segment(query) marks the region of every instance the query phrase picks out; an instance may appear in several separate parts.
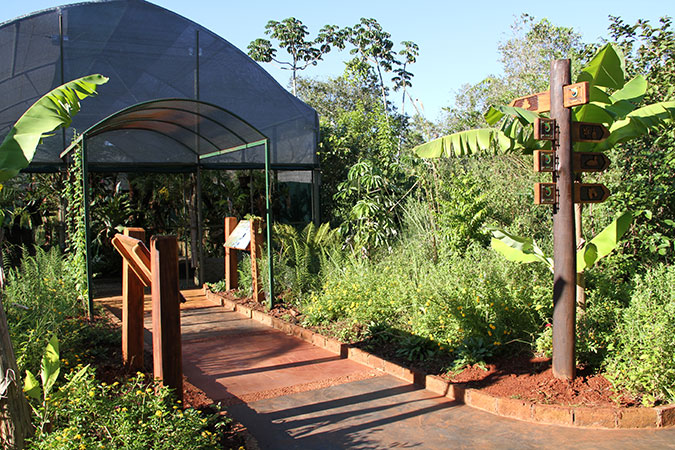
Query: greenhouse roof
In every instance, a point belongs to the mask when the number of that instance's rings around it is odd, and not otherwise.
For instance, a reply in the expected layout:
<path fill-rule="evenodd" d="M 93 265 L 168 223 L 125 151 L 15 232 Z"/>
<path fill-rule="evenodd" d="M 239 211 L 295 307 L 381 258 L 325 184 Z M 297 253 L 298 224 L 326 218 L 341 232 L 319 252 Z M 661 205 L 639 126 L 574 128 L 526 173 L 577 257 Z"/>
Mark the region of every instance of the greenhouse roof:
<path fill-rule="evenodd" d="M 58 7 L 28 15 L 0 25 L 0 57 L 9 63 L 0 67 L 0 136 L 4 135 L 29 106 L 47 92 L 69 80 L 96 73 L 109 77 L 110 81 L 99 88 L 99 95 L 85 100 L 70 129 L 47 138 L 38 148 L 29 170 L 53 170 L 63 164 L 60 155 L 73 139 L 74 131 L 87 133 L 87 150 L 91 170 L 193 170 L 198 166 L 205 168 L 262 168 L 264 164 L 264 140 L 268 137 L 272 169 L 311 169 L 317 167 L 318 116 L 314 110 L 293 96 L 244 53 L 208 30 L 170 11 L 143 0 L 105 0 Z"/>
<path fill-rule="evenodd" d="M 231 153 L 244 150 L 264 150 L 264 146 L 268 141 L 267 137 L 245 121 L 228 111 L 208 103 L 187 99 L 160 99 L 137 104 L 124 109 L 104 119 L 83 132 L 87 140 L 88 163 L 91 170 L 112 171 L 123 171 L 152 170 L 152 166 L 159 164 L 167 170 L 189 170 L 196 161 L 204 168 L 228 168 L 230 164 L 227 160 Z M 151 133 L 162 139 L 170 139 L 176 147 L 171 153 L 159 149 L 145 149 L 141 155 L 127 152 L 124 148 L 133 148 L 137 135 L 131 131 L 142 131 Z M 95 152 L 89 151 L 91 140 L 104 135 L 106 139 L 102 148 Z M 64 158 L 74 146 L 70 145 L 59 157 Z M 116 142 L 129 145 L 104 144 L 111 138 Z"/>

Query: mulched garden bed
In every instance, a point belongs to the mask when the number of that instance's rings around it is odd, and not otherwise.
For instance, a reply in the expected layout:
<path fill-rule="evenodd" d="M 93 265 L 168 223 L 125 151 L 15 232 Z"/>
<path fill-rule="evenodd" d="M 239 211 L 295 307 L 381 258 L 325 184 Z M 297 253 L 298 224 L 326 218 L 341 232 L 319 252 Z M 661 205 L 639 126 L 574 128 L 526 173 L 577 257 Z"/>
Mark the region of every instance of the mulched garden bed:
<path fill-rule="evenodd" d="M 603 375 L 594 373 L 589 369 L 578 365 L 576 379 L 570 382 L 553 378 L 550 358 L 539 358 L 529 354 L 491 360 L 486 365 L 471 365 L 456 373 L 449 372 L 447 368 L 452 366 L 452 359 L 441 355 L 422 361 L 411 362 L 397 354 L 399 347 L 395 342 L 379 342 L 375 345 L 362 341 L 349 344 L 405 367 L 417 369 L 429 374 L 439 375 L 452 383 L 463 384 L 467 387 L 478 389 L 493 396 L 525 400 L 533 403 L 572 406 L 603 407 L 636 407 L 640 405 L 639 401 L 626 392 L 616 392 L 612 385 Z M 263 311 L 272 316 L 297 325 L 301 324 L 303 316 L 297 308 L 281 303 L 269 311 L 262 305 L 249 298 L 238 298 L 230 292 L 220 292 L 222 296 L 254 310 Z M 322 327 L 306 327 L 314 332 L 335 337 L 335 330 Z"/>

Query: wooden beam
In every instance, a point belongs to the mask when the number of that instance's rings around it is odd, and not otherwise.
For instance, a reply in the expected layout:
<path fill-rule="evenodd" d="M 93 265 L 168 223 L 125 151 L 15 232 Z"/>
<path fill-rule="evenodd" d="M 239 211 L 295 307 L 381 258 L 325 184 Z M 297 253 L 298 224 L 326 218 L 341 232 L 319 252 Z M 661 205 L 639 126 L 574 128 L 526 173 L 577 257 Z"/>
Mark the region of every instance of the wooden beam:
<path fill-rule="evenodd" d="M 154 377 L 160 379 L 162 384 L 174 389 L 177 397 L 182 401 L 183 387 L 182 358 L 178 264 L 178 248 L 176 236 L 156 236 L 151 239 L 152 302 L 153 367 Z"/>
<path fill-rule="evenodd" d="M 238 288 L 238 270 L 237 251 L 236 249 L 225 246 L 225 271 L 226 287 L 227 291 Z M 225 235 L 225 241 L 229 237 L 236 227 L 238 220 L 234 217 L 226 217 L 224 221 Z"/>
<path fill-rule="evenodd" d="M 260 231 L 261 223 L 261 219 L 250 219 L 250 225 L 251 229 L 250 233 L 251 239 L 250 246 L 252 278 L 253 280 L 253 299 L 259 303 L 262 303 L 264 299 L 264 291 L 259 266 L 259 259 L 262 255 L 262 235 Z"/>
<path fill-rule="evenodd" d="M 123 258 L 123 277 L 122 336 L 122 352 L 123 364 L 128 370 L 135 371 L 139 370 L 143 368 L 143 355 L 144 351 L 143 347 L 144 313 L 144 283 L 132 268 L 126 258 Z M 141 241 L 145 241 L 145 232 L 143 228 L 124 228 L 124 235 Z"/>

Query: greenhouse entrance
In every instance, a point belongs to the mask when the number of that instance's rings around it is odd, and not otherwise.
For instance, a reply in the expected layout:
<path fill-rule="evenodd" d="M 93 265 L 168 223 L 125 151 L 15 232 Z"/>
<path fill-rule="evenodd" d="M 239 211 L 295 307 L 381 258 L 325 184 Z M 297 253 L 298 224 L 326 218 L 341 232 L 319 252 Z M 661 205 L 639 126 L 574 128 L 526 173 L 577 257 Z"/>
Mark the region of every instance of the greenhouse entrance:
<path fill-rule="evenodd" d="M 261 158 L 264 162 L 264 224 L 272 223 L 270 192 L 271 179 L 269 139 L 254 127 L 241 118 L 218 106 L 190 99 L 158 99 L 137 104 L 124 109 L 102 120 L 85 131 L 60 154 L 61 158 L 72 163 L 74 158 L 80 164 L 84 191 L 84 219 L 87 247 L 87 270 L 90 300 L 93 293 L 92 277 L 91 226 L 91 172 L 124 174 L 135 173 L 192 174 L 195 182 L 195 196 L 191 205 L 194 213 L 189 215 L 192 220 L 190 225 L 191 239 L 183 239 L 183 250 L 187 276 L 189 272 L 187 261 L 189 256 L 195 263 L 195 283 L 203 284 L 205 277 L 205 266 L 202 191 L 203 171 L 208 170 L 225 170 L 231 167 L 227 159 L 234 157 L 241 161 L 249 161 L 252 165 Z M 271 227 L 266 226 L 267 258 L 271 262 Z M 272 266 L 268 264 L 267 277 L 271 280 L 269 296 L 273 291 Z M 149 133 L 143 145 L 139 145 L 138 137 Z M 165 147 L 160 142 L 167 139 L 176 145 Z M 155 138 L 152 146 L 146 147 L 151 137 Z M 79 158 L 72 153 L 80 151 Z M 252 179 L 249 188 L 254 189 Z"/>

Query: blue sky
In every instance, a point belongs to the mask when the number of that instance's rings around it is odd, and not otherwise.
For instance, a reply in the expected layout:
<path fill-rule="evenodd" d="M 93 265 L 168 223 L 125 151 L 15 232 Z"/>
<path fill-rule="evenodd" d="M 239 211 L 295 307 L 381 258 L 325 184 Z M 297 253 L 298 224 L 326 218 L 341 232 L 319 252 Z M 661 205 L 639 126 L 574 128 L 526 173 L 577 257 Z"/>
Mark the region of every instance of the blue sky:
<path fill-rule="evenodd" d="M 280 20 L 293 16 L 307 25 L 313 37 L 324 24 L 350 26 L 358 22 L 361 17 L 371 17 L 377 19 L 396 44 L 404 40 L 412 40 L 421 47 L 418 62 L 409 69 L 415 74 L 411 95 L 422 102 L 427 118 L 437 120 L 442 107 L 452 105 L 455 94 L 463 84 L 477 82 L 490 74 L 499 72 L 498 43 L 510 37 L 510 27 L 523 12 L 539 18 L 547 18 L 556 25 L 572 27 L 582 34 L 584 41 L 593 42 L 606 35 L 609 15 L 619 16 L 632 25 L 637 19 L 647 19 L 654 23 L 664 15 L 675 16 L 675 4 L 672 0 L 606 1 L 584 0 L 569 0 L 561 7 L 550 1 L 488 1 L 420 0 L 412 1 L 390 0 L 343 0 L 336 2 L 285 0 L 228 1 L 224 0 L 154 0 L 152 2 L 184 16 L 210 29 L 244 51 L 249 42 L 264 35 L 264 27 L 269 19 Z M 64 0 L 2 0 L 3 5 L 0 9 L 0 23 L 38 10 L 73 2 Z M 348 51 L 330 53 L 324 62 L 305 71 L 305 75 L 322 79 L 341 74 L 344 60 L 349 58 Z M 284 87 L 288 86 L 289 72 L 278 69 L 274 64 L 262 64 Z"/>

